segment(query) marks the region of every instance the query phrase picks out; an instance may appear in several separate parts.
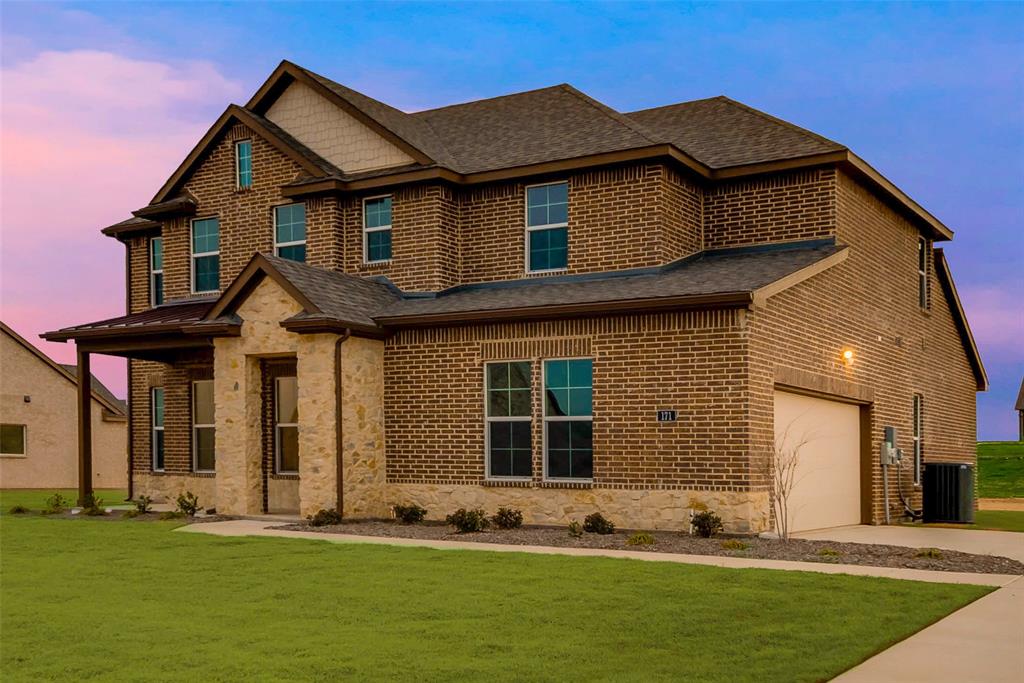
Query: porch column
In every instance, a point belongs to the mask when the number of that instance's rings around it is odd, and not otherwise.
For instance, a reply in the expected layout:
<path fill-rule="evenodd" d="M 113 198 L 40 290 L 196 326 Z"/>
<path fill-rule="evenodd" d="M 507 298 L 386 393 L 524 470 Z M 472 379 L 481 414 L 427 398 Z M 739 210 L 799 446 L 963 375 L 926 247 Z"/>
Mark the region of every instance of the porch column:
<path fill-rule="evenodd" d="M 78 505 L 84 505 L 87 497 L 93 493 L 92 480 L 92 433 L 91 410 L 91 379 L 90 354 L 78 347 L 77 352 L 78 380 L 78 479 Z"/>

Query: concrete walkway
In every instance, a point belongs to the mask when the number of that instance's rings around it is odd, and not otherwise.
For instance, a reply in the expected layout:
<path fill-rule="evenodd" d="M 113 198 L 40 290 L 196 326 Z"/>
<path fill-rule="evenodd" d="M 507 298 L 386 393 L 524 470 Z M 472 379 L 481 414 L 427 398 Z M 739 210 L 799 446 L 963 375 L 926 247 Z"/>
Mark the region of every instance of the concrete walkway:
<path fill-rule="evenodd" d="M 917 548 L 929 547 L 959 551 L 969 553 L 1001 556 L 1024 562 L 1024 533 L 999 531 L 905 526 L 877 526 L 859 525 L 793 534 L 797 538 L 843 542 L 893 545 Z"/>

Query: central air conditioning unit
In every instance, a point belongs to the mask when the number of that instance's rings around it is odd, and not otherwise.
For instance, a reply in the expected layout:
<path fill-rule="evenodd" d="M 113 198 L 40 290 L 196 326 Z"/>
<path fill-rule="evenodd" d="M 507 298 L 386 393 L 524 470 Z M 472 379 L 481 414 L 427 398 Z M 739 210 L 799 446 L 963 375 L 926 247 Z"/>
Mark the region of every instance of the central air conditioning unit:
<path fill-rule="evenodd" d="M 974 523 L 974 470 L 972 465 L 964 463 L 926 463 L 924 468 L 923 487 L 923 522 Z"/>

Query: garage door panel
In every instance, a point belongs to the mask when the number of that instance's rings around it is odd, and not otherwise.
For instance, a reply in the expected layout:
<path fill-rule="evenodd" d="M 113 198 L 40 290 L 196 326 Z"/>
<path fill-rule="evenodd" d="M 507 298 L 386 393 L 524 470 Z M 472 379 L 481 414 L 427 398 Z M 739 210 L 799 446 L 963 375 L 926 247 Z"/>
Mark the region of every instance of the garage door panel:
<path fill-rule="evenodd" d="M 860 407 L 851 404 L 776 390 L 775 397 L 775 441 L 786 449 L 804 442 L 799 451 L 789 502 L 790 531 L 794 532 L 860 523 L 861 506 L 860 465 Z"/>

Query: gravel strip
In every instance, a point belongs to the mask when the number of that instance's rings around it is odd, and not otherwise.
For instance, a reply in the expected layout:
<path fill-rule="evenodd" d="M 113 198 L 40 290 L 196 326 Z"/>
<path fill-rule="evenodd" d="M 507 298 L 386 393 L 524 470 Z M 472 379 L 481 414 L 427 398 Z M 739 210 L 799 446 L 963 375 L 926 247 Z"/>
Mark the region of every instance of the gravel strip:
<path fill-rule="evenodd" d="M 628 550 L 699 555 L 714 555 L 760 559 L 784 560 L 960 572 L 1024 575 L 1024 564 L 1005 557 L 972 554 L 948 550 L 938 550 L 938 556 L 916 556 L 923 550 L 900 546 L 848 543 L 794 539 L 784 542 L 779 540 L 745 536 L 723 536 L 707 539 L 677 532 L 663 531 L 651 532 L 656 542 L 648 546 L 632 546 L 625 543 L 631 532 L 619 531 L 609 535 L 585 534 L 578 538 L 570 536 L 564 528 L 542 527 L 525 527 L 513 530 L 494 529 L 482 532 L 461 534 L 443 523 L 425 523 L 417 525 L 405 525 L 391 521 L 352 521 L 338 525 L 314 527 L 304 523 L 276 526 L 272 528 L 313 532 L 433 540 L 446 540 L 517 545 Z M 744 543 L 745 549 L 733 549 L 722 545 Z"/>

